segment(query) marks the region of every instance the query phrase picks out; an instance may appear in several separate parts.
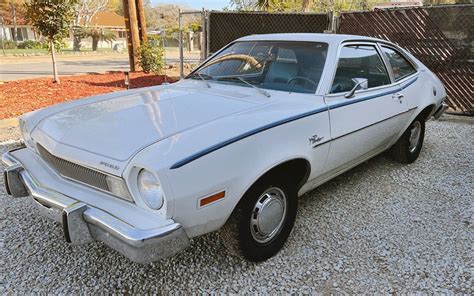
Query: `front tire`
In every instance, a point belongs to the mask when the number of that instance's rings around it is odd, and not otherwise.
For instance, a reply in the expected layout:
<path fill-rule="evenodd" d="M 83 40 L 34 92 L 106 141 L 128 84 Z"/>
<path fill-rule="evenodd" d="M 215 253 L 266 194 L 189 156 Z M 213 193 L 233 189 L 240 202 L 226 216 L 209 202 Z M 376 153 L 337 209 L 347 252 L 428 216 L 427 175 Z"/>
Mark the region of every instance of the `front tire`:
<path fill-rule="evenodd" d="M 400 138 L 389 151 L 391 158 L 401 163 L 407 164 L 412 163 L 418 158 L 422 148 L 424 138 L 425 130 L 425 120 L 422 118 L 416 118 L 410 125 Z"/>
<path fill-rule="evenodd" d="M 282 248 L 288 237 L 293 227 L 296 216 L 297 208 L 297 191 L 296 186 L 276 177 L 268 177 L 254 184 L 247 192 L 237 206 L 233 214 L 224 226 L 221 232 L 221 236 L 228 251 L 234 255 L 241 255 L 248 260 L 254 262 L 258 262 L 263 261 L 275 255 Z"/>

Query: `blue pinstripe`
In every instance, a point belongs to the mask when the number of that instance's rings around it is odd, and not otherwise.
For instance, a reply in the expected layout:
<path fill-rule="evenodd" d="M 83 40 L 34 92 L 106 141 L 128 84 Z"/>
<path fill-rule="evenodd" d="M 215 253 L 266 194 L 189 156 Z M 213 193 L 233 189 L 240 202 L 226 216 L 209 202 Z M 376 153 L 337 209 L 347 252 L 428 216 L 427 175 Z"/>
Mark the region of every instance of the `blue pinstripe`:
<path fill-rule="evenodd" d="M 176 169 L 181 167 L 189 163 L 206 155 L 222 148 L 236 142 L 256 134 L 275 127 L 297 120 L 320 113 L 326 111 L 357 103 L 368 100 L 387 95 L 398 92 L 400 89 L 404 89 L 415 82 L 419 78 L 415 76 L 415 78 L 402 86 L 399 89 L 382 93 L 371 95 L 348 101 L 342 102 L 328 106 L 319 108 L 314 110 L 297 115 L 281 120 L 265 125 L 229 139 L 227 140 L 209 147 L 194 154 L 177 162 L 170 167 L 170 169 Z"/>

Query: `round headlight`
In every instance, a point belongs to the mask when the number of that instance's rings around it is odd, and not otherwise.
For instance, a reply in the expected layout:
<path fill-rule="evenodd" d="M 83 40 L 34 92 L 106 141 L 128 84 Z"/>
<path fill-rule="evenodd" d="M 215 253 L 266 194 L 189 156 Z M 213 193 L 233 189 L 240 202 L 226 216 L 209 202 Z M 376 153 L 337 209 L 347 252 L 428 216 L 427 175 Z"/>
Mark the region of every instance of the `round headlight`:
<path fill-rule="evenodd" d="M 146 205 L 152 209 L 157 210 L 161 208 L 163 204 L 164 200 L 160 184 L 158 180 L 152 172 L 142 169 L 138 175 L 138 188 L 142 198 Z"/>

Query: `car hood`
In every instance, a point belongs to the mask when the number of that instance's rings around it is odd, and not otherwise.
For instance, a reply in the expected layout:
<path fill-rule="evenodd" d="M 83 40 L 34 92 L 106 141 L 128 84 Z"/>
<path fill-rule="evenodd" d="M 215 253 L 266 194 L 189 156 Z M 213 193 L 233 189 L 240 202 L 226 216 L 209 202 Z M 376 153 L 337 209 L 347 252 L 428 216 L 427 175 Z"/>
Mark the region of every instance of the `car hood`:
<path fill-rule="evenodd" d="M 111 159 L 122 162 L 128 159 L 142 149 L 156 142 L 169 137 L 178 136 L 182 132 L 232 114 L 244 111 L 262 104 L 262 102 L 246 99 L 249 96 L 244 93 L 216 89 L 202 88 L 202 82 L 197 88 L 196 83 L 179 83 L 166 87 L 146 89 L 142 92 L 137 92 L 94 102 L 60 111 L 45 118 L 39 122 L 37 129 L 46 136 L 58 143 L 99 155 Z"/>

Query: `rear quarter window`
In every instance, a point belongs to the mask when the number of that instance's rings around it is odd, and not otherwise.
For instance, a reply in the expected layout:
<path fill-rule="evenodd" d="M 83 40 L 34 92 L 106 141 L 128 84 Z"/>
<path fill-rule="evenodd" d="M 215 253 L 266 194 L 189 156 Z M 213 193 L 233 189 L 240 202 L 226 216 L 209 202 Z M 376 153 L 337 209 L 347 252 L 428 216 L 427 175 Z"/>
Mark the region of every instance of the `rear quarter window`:
<path fill-rule="evenodd" d="M 382 50 L 388 59 L 394 76 L 395 80 L 398 81 L 417 72 L 416 70 L 412 65 L 401 53 L 394 49 L 382 46 Z"/>

